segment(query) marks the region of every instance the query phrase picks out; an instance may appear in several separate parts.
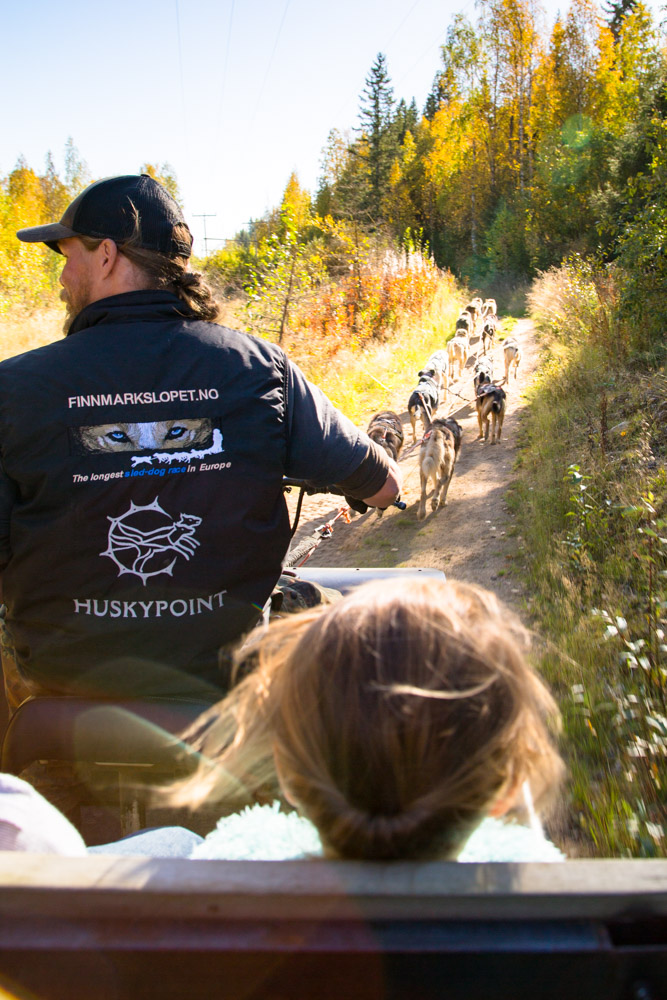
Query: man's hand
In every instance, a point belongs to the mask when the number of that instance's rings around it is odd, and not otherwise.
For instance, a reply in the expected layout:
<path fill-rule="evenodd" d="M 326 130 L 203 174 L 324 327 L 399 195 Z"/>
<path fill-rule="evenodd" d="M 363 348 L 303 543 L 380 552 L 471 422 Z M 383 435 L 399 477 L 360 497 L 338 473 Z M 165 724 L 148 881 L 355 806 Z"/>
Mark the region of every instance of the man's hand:
<path fill-rule="evenodd" d="M 368 511 L 369 507 L 364 501 L 350 496 L 345 496 L 344 498 L 349 507 L 359 513 L 364 514 Z"/>
<path fill-rule="evenodd" d="M 400 495 L 402 484 L 402 474 L 398 466 L 391 458 L 389 461 L 389 470 L 384 484 L 381 489 L 372 496 L 363 498 L 363 503 L 370 507 L 377 507 L 384 509 L 391 505 Z"/>

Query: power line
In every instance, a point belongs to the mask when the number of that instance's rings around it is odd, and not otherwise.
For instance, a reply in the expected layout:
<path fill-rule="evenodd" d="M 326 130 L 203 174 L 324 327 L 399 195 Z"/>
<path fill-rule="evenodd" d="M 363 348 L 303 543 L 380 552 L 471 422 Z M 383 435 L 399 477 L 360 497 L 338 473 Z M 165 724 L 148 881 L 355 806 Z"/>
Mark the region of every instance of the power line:
<path fill-rule="evenodd" d="M 187 122 L 185 104 L 185 95 L 182 54 L 179 8 L 179 0 L 174 0 L 175 6 L 177 37 L 178 57 L 182 113 L 183 123 L 183 138 L 187 147 Z"/>
<path fill-rule="evenodd" d="M 407 13 L 402 19 L 389 37 L 380 51 L 385 52 L 389 45 L 393 40 L 410 17 L 421 1 L 422 0 L 415 0 Z M 340 110 L 335 117 L 337 120 L 344 112 L 352 102 L 352 97 L 341 106 Z M 424 58 L 422 54 L 409 72 Z M 408 74 L 404 74 L 398 82 L 399 84 Z M 431 42 L 429 49 L 433 46 Z M 469 0 L 469 3 L 475 1 Z"/>
<path fill-rule="evenodd" d="M 389 45 L 393 40 L 421 1 L 422 0 L 415 0 L 411 8 L 401 21 L 383 47 L 381 51 L 385 51 Z"/>
<path fill-rule="evenodd" d="M 429 54 L 435 47 L 440 48 L 442 44 L 440 40 L 436 43 L 431 42 L 429 45 L 409 69 L 401 77 L 397 82 L 397 86 L 410 75 L 428 53 Z M 466 11 L 475 4 L 476 0 L 469 0 L 458 14 L 462 17 L 465 15 Z M 449 27 L 449 22 L 447 26 L 438 35 L 439 40 L 444 35 Z"/>
<path fill-rule="evenodd" d="M 286 0 L 281 21 L 276 36 L 272 52 L 268 62 L 266 72 L 262 83 L 254 112 L 251 121 L 251 128 L 254 123 L 269 74 L 278 43 L 282 30 L 290 3 L 290 0 Z"/>
<path fill-rule="evenodd" d="M 440 48 L 442 43 L 439 39 L 435 44 L 432 40 L 427 47 L 413 64 L 401 77 L 397 82 L 396 86 L 400 85 L 413 71 L 422 61 L 426 55 L 433 51 L 436 48 Z M 437 73 L 437 66 L 436 71 Z"/>
<path fill-rule="evenodd" d="M 217 156 L 220 137 L 226 86 L 226 81 L 232 32 L 235 0 L 231 0 L 230 14 L 225 55 L 222 77 L 220 95 L 216 120 L 216 127 L 213 158 Z"/>

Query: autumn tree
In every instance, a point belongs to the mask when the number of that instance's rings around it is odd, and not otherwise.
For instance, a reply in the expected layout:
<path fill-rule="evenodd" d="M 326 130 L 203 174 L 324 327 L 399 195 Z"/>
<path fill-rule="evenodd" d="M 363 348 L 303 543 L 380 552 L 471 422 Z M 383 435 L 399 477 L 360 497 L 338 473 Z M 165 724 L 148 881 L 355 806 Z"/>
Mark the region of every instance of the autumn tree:
<path fill-rule="evenodd" d="M 58 290 L 58 281 L 62 260 L 41 243 L 26 243 L 15 238 L 17 230 L 57 220 L 62 216 L 67 206 L 92 180 L 88 166 L 69 136 L 64 147 L 64 172 L 59 174 L 50 150 L 46 155 L 44 171 L 38 174 L 21 156 L 8 176 L 0 179 L 0 311 L 17 305 L 33 307 L 52 302 Z M 147 163 L 141 169 L 165 185 L 175 197 L 179 198 L 178 185 L 173 170 L 167 163 L 157 167 Z"/>
<path fill-rule="evenodd" d="M 667 241 L 667 87 L 662 92 L 660 106 L 654 109 L 650 147 L 650 164 L 646 174 L 640 174 L 630 187 L 634 210 L 627 221 L 619 240 L 619 262 L 623 268 L 624 278 L 622 286 L 621 314 L 628 320 L 635 348 L 646 350 L 658 348 L 664 352 L 664 333 L 667 322 L 667 256 L 665 252 Z"/>
<path fill-rule="evenodd" d="M 353 276 L 346 286 L 353 323 L 364 308 L 362 275 L 368 238 L 378 247 L 391 237 L 400 243 L 405 233 L 420 233 L 439 264 L 479 279 L 503 272 L 526 275 L 555 263 L 573 251 L 614 256 L 629 225 L 640 227 L 646 181 L 652 162 L 664 56 L 649 12 L 639 0 L 625 10 L 616 36 L 592 0 L 573 0 L 566 14 L 558 17 L 549 37 L 539 34 L 537 0 L 480 0 L 476 24 L 459 14 L 453 19 L 441 50 L 441 64 L 422 116 L 404 99 L 394 102 L 384 56 L 379 55 L 365 84 L 359 127 L 352 136 L 332 131 L 325 150 L 320 184 L 311 214 L 313 231 L 299 239 L 318 245 L 327 278 Z M 253 226 L 249 236 L 261 247 L 272 233 L 280 235 L 282 207 Z"/>
<path fill-rule="evenodd" d="M 20 157 L 16 165 L 3 184 L 3 197 L 0 203 L 0 292 L 0 299 L 7 309 L 13 301 L 34 305 L 49 291 L 53 278 L 48 257 L 54 255 L 42 244 L 25 243 L 16 239 L 16 230 L 53 220 L 46 216 L 45 194 L 39 177 L 28 165 L 24 158 Z"/>
<path fill-rule="evenodd" d="M 337 214 L 342 215 L 340 201 L 340 186 L 350 158 L 351 136 L 333 128 L 329 133 L 320 163 L 321 172 L 315 200 L 315 208 L 318 215 L 322 217 Z"/>
<path fill-rule="evenodd" d="M 539 54 L 539 35 L 537 30 L 535 0 L 485 0 L 482 9 L 481 25 L 485 57 L 487 61 L 486 71 L 491 87 L 491 101 L 498 113 L 503 131 L 503 152 L 512 177 L 512 183 L 521 195 L 530 181 L 532 166 L 532 152 L 530 130 L 534 78 Z"/>

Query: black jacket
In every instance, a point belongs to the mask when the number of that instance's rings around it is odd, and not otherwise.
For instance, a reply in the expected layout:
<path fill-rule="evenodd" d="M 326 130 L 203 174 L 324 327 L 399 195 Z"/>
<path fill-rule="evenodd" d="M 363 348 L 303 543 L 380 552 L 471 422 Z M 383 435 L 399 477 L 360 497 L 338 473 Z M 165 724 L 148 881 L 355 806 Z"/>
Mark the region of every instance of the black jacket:
<path fill-rule="evenodd" d="M 289 526 L 281 485 L 283 474 L 326 483 L 340 482 L 360 466 L 369 442 L 288 360 L 282 350 L 257 338 L 189 317 L 185 305 L 169 292 L 132 292 L 93 303 L 78 315 L 66 339 L 0 364 L 0 561 L 7 614 L 5 640 L 22 674 L 48 692 L 156 693 L 152 671 L 166 671 L 172 680 L 158 683 L 159 690 L 180 690 L 182 674 L 225 686 L 217 665 L 217 648 L 242 634 L 256 620 L 278 577 L 289 540 Z"/>

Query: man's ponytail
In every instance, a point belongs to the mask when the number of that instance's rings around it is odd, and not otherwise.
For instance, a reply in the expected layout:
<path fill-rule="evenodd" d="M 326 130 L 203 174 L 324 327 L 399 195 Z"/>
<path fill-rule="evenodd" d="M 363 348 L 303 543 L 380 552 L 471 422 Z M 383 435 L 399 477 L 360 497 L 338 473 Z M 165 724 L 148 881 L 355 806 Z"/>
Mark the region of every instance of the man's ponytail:
<path fill-rule="evenodd" d="M 207 321 L 216 321 L 219 315 L 220 308 L 210 287 L 201 274 L 188 268 L 188 259 L 184 257 L 172 256 L 146 249 L 138 245 L 140 231 L 137 227 L 137 234 L 119 246 L 119 250 L 147 279 L 146 287 L 174 292 L 184 303 L 190 315 L 195 318 Z M 188 227 L 176 225 L 173 231 L 174 239 L 187 242 L 189 235 Z"/>
<path fill-rule="evenodd" d="M 202 320 L 215 322 L 218 318 L 220 310 L 211 288 L 205 280 L 201 273 L 180 267 L 178 272 L 174 274 L 167 287 L 181 298 L 195 317 Z"/>

